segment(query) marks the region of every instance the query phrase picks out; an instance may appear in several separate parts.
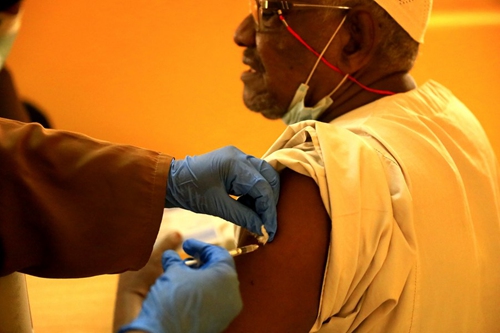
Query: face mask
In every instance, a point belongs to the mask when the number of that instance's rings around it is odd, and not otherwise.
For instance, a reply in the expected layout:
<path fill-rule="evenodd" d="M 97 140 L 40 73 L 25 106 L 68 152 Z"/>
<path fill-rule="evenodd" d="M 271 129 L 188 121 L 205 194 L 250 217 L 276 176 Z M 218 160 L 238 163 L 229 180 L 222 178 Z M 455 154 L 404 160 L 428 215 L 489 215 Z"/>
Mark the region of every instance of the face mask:
<path fill-rule="evenodd" d="M 349 76 L 347 73 L 339 84 L 334 88 L 332 92 L 323 98 L 312 107 L 305 107 L 305 97 L 309 88 L 308 83 L 321 59 L 347 17 L 344 18 L 339 25 L 324 48 L 321 54 L 320 54 L 305 83 L 300 84 L 290 105 L 286 114 L 282 118 L 282 120 L 285 124 L 290 125 L 305 120 L 315 120 L 329 107 L 333 104 L 333 101 L 330 96 L 331 96 L 336 92 Z"/>
<path fill-rule="evenodd" d="M 0 69 L 3 68 L 5 62 L 15 40 L 20 27 L 21 19 L 21 12 L 15 15 L 6 13 L 4 12 L 0 12 Z"/>
<path fill-rule="evenodd" d="M 333 102 L 329 95 L 322 99 L 313 107 L 306 107 L 304 103 L 305 97 L 309 87 L 306 83 L 302 83 L 297 90 L 293 99 L 291 103 L 288 111 L 282 118 L 285 124 L 289 125 L 305 120 L 314 120 L 318 118 Z"/>

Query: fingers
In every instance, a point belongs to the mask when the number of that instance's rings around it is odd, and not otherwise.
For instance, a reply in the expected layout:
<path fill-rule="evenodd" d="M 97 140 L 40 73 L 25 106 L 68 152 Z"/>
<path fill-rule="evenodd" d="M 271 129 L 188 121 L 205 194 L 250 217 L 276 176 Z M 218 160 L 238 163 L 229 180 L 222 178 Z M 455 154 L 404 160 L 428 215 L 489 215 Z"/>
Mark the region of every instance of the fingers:
<path fill-rule="evenodd" d="M 257 183 L 249 189 L 247 194 L 238 201 L 253 209 L 260 219 L 261 223 L 256 224 L 257 230 L 249 229 L 251 232 L 261 235 L 260 226 L 263 224 L 269 235 L 269 241 L 273 240 L 277 230 L 277 208 L 276 210 L 277 203 L 270 194 L 266 195 L 263 195 L 268 188 L 266 187 L 262 188 L 263 183 Z"/>
<path fill-rule="evenodd" d="M 270 164 L 263 160 L 256 158 L 252 156 L 248 156 L 248 160 L 264 178 L 267 182 L 271 188 L 275 202 L 277 203 L 279 198 L 280 184 L 280 179 L 279 174 Z"/>
<path fill-rule="evenodd" d="M 162 265 L 165 272 L 170 266 L 171 266 L 178 263 L 182 263 L 182 260 L 177 252 L 173 250 L 168 250 L 163 253 L 162 260 Z"/>
<path fill-rule="evenodd" d="M 196 254 L 201 254 L 209 244 L 199 240 L 195 239 L 188 239 L 184 241 L 183 246 L 183 250 L 188 254 L 192 256 Z"/>
<path fill-rule="evenodd" d="M 241 179 L 237 179 L 233 184 L 233 190 L 238 195 L 243 195 L 239 201 L 253 210 L 259 217 L 262 223 L 253 224 L 252 228 L 248 228 L 251 232 L 262 235 L 260 227 L 263 224 L 269 235 L 269 241 L 272 241 L 277 230 L 277 218 L 276 207 L 279 199 L 280 181 L 279 175 L 270 164 L 264 161 L 248 155 L 247 160 L 250 164 L 250 170 L 246 170 L 251 176 L 253 172 L 253 181 L 243 178 L 244 172 L 240 174 Z M 250 215 L 247 219 L 251 219 Z"/>
<path fill-rule="evenodd" d="M 256 213 L 254 203 L 258 202 L 253 199 L 252 197 L 246 196 L 247 201 L 241 202 L 237 201 L 230 197 L 225 192 L 221 192 L 216 194 L 212 193 L 209 195 L 214 202 L 213 206 L 218 208 L 210 214 L 220 217 L 227 221 L 232 222 L 246 229 L 255 234 L 262 235 L 261 228 L 263 224 L 262 217 Z M 266 200 L 262 200 L 266 206 L 267 205 Z"/>
<path fill-rule="evenodd" d="M 201 266 L 206 268 L 210 266 L 215 263 L 222 262 L 230 263 L 233 267 L 235 265 L 231 256 L 227 250 L 219 246 L 210 244 L 194 239 L 187 239 L 183 244 L 183 248 L 186 253 L 194 257 L 200 258 L 203 265 Z"/>
<path fill-rule="evenodd" d="M 255 210 L 257 214 L 261 217 L 263 224 L 269 236 L 268 242 L 272 242 L 277 231 L 277 213 L 276 204 L 270 204 L 266 198 L 261 197 L 256 199 L 255 206 Z M 262 231 L 261 233 L 259 229 L 259 235 L 262 235 Z"/>

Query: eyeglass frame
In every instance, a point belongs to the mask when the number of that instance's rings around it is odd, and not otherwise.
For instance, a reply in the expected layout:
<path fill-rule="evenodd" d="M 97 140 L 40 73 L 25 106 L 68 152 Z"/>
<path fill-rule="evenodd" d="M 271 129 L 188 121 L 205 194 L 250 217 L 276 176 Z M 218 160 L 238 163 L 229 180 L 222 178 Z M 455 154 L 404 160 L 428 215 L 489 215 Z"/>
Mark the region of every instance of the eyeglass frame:
<path fill-rule="evenodd" d="M 262 14 L 264 9 L 274 9 L 277 14 L 281 14 L 285 11 L 291 10 L 295 7 L 299 7 L 320 8 L 330 8 L 344 10 L 348 10 L 352 8 L 347 6 L 327 5 L 320 4 L 302 3 L 297 3 L 289 1 L 281 0 L 249 0 L 250 13 L 252 16 L 256 25 L 256 30 L 258 31 L 265 30 L 262 25 Z"/>

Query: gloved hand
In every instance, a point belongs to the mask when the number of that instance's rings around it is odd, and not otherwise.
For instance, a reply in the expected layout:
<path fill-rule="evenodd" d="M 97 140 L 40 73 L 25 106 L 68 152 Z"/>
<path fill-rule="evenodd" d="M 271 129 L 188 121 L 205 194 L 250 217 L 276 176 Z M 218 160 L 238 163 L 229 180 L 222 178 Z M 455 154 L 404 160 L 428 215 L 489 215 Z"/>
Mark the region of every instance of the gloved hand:
<path fill-rule="evenodd" d="M 234 147 L 229 146 L 206 154 L 192 157 L 188 156 L 183 160 L 176 160 L 172 161 L 168 182 L 165 207 L 181 207 L 195 212 L 217 216 L 241 226 L 254 233 L 262 236 L 261 226 L 264 225 L 269 237 L 269 241 L 273 240 L 277 227 L 276 207 L 279 196 L 279 175 L 267 162 L 244 153 Z M 228 194 L 245 197 L 239 202 L 231 198 Z"/>
<path fill-rule="evenodd" d="M 184 242 L 183 247 L 185 252 L 193 257 L 200 258 L 202 265 L 197 268 L 186 266 L 175 251 L 167 250 L 163 255 L 162 261 L 165 272 L 160 276 L 152 287 L 144 302 L 139 316 L 129 324 L 121 328 L 119 333 L 127 332 L 129 330 L 140 330 L 157 333 L 219 333 L 223 331 L 242 309 L 242 303 L 237 276 L 233 259 L 227 251 L 221 247 L 201 242 L 190 238 Z"/>

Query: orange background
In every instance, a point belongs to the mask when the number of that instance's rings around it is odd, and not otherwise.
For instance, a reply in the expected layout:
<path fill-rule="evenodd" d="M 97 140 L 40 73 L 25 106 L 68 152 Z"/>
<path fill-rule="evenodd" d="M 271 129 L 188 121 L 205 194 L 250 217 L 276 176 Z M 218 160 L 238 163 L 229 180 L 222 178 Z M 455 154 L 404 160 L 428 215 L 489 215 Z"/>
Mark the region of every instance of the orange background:
<path fill-rule="evenodd" d="M 140 2 L 140 6 L 118 0 L 99 1 L 99 5 L 88 5 L 89 1 L 66 1 L 62 0 L 40 1 L 28 0 L 25 4 L 23 25 L 8 61 L 23 97 L 33 101 L 46 111 L 57 128 L 78 131 L 100 139 L 136 145 L 165 152 L 180 158 L 188 154 L 196 154 L 232 144 L 251 154 L 261 156 L 285 127 L 280 121 L 270 121 L 245 109 L 241 100 L 242 86 L 239 77 L 245 67 L 241 62 L 242 50 L 232 42 L 233 31 L 247 12 L 247 1 L 194 2 L 153 0 Z M 500 76 L 500 52 L 499 1 L 436 0 L 434 15 L 414 75 L 420 84 L 431 78 L 446 85 L 476 113 L 497 147 L 500 143 L 500 137 L 495 128 L 500 100 L 497 81 Z M 467 10 L 468 3 L 477 14 Z M 447 8 L 453 8 L 451 15 Z"/>
<path fill-rule="evenodd" d="M 270 121 L 245 109 L 241 100 L 242 88 L 239 75 L 246 68 L 241 63 L 241 51 L 232 41 L 233 30 L 247 13 L 247 2 L 223 0 L 212 2 L 167 1 L 155 0 L 136 2 L 119 0 L 89 1 L 52 0 L 48 1 L 26 0 L 23 25 L 8 62 L 22 96 L 43 108 L 55 127 L 81 132 L 100 139 L 135 145 L 165 152 L 180 158 L 188 154 L 197 154 L 231 144 L 257 156 L 261 156 L 285 127 L 280 121 Z M 435 10 L 414 74 L 419 85 L 431 78 L 447 86 L 470 107 L 482 123 L 496 150 L 500 156 L 500 134 L 498 130 L 500 97 L 498 81 L 500 77 L 500 4 L 498 0 L 435 0 Z M 116 276 L 103 276 L 89 279 L 71 280 L 47 280 L 28 277 L 28 283 L 36 332 L 110 332 Z"/>

